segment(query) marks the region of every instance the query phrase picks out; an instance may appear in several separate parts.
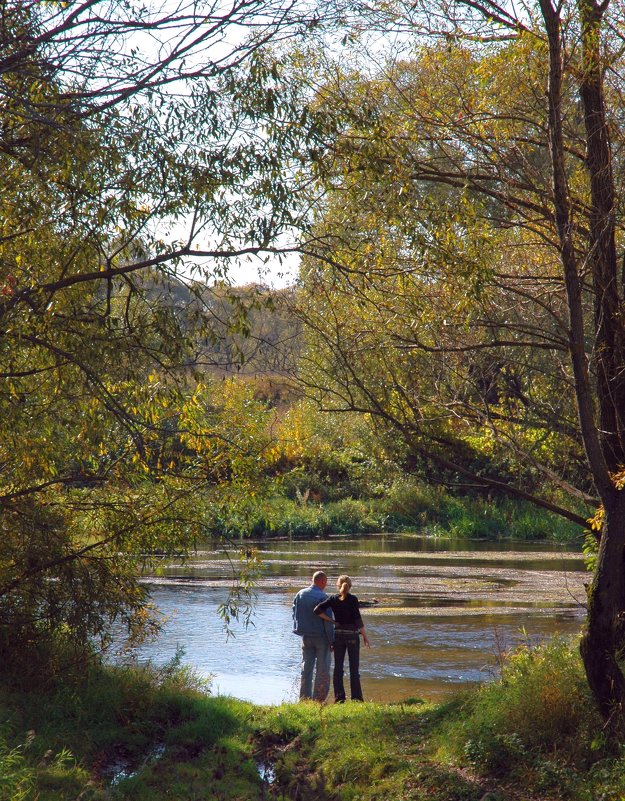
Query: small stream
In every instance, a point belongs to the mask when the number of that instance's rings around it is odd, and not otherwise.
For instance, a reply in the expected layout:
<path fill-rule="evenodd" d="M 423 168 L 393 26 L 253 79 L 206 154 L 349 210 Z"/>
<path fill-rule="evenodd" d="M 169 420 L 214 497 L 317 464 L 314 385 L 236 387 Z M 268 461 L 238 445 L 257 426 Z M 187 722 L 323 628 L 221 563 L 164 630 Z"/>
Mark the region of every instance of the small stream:
<path fill-rule="evenodd" d="M 356 537 L 334 537 L 327 540 L 276 540 L 257 543 L 265 565 L 256 588 L 257 604 L 252 627 L 234 626 L 235 637 L 226 638 L 216 608 L 225 601 L 232 583 L 232 564 L 224 551 L 208 545 L 184 565 L 169 563 L 160 567 L 157 575 L 146 577 L 154 601 L 168 621 L 158 641 L 141 646 L 139 658 L 160 665 L 170 660 L 180 645 L 185 651 L 184 660 L 204 676 L 212 676 L 213 692 L 270 704 L 297 699 L 301 640 L 291 633 L 291 603 L 296 591 L 309 583 L 313 569 L 325 569 L 332 585 L 339 573 L 348 573 L 354 581 L 353 593 L 363 600 L 379 599 L 380 604 L 362 611 L 372 645 L 361 655 L 361 675 L 366 699 L 387 702 L 414 696 L 438 701 L 460 686 L 482 682 L 495 675 L 502 654 L 522 641 L 536 642 L 557 633 L 578 633 L 585 613 L 584 581 L 588 580 L 581 553 L 540 543 L 483 542 L 435 539 L 409 534 L 379 534 Z"/>

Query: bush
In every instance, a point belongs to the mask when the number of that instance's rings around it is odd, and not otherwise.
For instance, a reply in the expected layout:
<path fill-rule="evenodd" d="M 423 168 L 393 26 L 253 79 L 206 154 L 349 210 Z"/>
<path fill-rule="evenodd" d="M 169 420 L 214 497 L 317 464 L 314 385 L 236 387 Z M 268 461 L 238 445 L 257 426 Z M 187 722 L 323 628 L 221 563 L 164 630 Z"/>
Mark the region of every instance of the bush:
<path fill-rule="evenodd" d="M 594 732 L 600 731 L 601 725 L 589 691 L 576 645 L 561 639 L 536 648 L 522 647 L 506 661 L 503 667 L 501 680 L 481 687 L 462 708 L 454 724 L 445 733 L 446 745 L 441 745 L 442 750 L 449 748 L 454 756 L 468 762 L 481 772 L 495 774 L 513 772 L 516 766 L 541 757 L 542 769 L 545 773 L 545 758 L 557 753 L 560 761 L 564 758 L 579 766 L 591 764 L 597 757 L 594 742 Z"/>
<path fill-rule="evenodd" d="M 506 499 L 491 502 L 483 498 L 453 496 L 442 488 L 418 484 L 408 476 L 393 482 L 383 497 L 365 500 L 348 498 L 322 504 L 298 501 L 277 497 L 265 502 L 251 529 L 239 531 L 241 535 L 265 536 L 269 535 L 318 537 L 327 535 L 409 530 L 461 539 L 486 539 L 511 538 L 527 540 L 550 539 L 560 541 L 570 541 L 581 536 L 579 528 L 572 523 L 521 501 Z"/>

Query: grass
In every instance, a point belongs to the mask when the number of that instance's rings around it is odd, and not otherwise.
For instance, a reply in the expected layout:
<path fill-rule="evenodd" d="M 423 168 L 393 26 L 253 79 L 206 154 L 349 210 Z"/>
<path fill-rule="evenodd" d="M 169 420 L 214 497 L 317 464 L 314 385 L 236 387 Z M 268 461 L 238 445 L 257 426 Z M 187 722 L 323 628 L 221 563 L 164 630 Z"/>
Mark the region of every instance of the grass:
<path fill-rule="evenodd" d="M 243 518 L 235 512 L 221 523 L 221 530 L 214 532 L 244 537 L 283 536 L 320 537 L 332 534 L 351 534 L 387 531 L 415 530 L 427 535 L 436 535 L 461 539 L 500 539 L 568 541 L 582 540 L 582 530 L 573 523 L 523 501 L 505 498 L 492 501 L 477 497 L 454 496 L 442 489 L 418 484 L 404 478 L 392 484 L 381 497 L 362 499 L 347 498 L 323 503 L 304 502 L 281 496 L 275 496 L 260 503 L 257 508 Z"/>
<path fill-rule="evenodd" d="M 253 707 L 231 698 L 211 698 L 189 672 L 177 669 L 156 671 L 141 668 L 104 668 L 93 664 L 85 678 L 59 682 L 27 692 L 5 688 L 0 695 L 0 719 L 4 721 L 4 737 L 0 742 L 0 801 L 30 800 L 53 801 L 122 798 L 144 799 L 205 797 L 200 795 L 208 777 L 215 789 L 214 799 L 254 798 L 260 782 L 252 759 L 246 726 Z M 112 784 L 116 772 L 125 778 Z"/>
<path fill-rule="evenodd" d="M 522 648 L 505 663 L 501 679 L 437 707 L 426 703 L 318 705 L 311 702 L 263 708 L 230 698 L 211 697 L 189 672 L 173 666 L 165 670 L 92 667 L 85 675 L 47 681 L 27 692 L 5 684 L 0 696 L 0 801 L 112 801 L 116 799 L 198 801 L 395 801 L 496 801 L 621 801 L 625 795 L 625 750 L 603 739 L 602 728 L 588 693 L 575 643 L 556 640 L 543 648 Z M 262 781 L 257 764 L 271 766 L 271 783 Z"/>
<path fill-rule="evenodd" d="M 442 762 L 460 763 L 470 767 L 480 776 L 501 778 L 513 783 L 528 783 L 541 793 L 554 788 L 567 796 L 596 762 L 598 755 L 608 745 L 601 740 L 602 725 L 594 709 L 577 652 L 566 640 L 555 639 L 549 645 L 538 648 L 521 648 L 504 663 L 501 680 L 484 686 L 470 695 L 444 723 L 431 742 L 437 757 Z"/>

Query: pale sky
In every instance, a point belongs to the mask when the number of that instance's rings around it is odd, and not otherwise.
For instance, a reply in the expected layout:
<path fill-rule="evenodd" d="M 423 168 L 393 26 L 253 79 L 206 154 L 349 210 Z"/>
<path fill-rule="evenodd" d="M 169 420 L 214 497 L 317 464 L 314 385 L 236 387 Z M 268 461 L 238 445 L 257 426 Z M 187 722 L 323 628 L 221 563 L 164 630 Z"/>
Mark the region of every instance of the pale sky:
<path fill-rule="evenodd" d="M 299 257 L 292 253 L 280 263 L 275 257 L 263 265 L 257 258 L 249 262 L 243 261 L 233 262 L 229 272 L 229 277 L 232 284 L 238 286 L 254 283 L 259 283 L 275 289 L 282 288 L 294 283 L 297 278 L 299 266 Z"/>

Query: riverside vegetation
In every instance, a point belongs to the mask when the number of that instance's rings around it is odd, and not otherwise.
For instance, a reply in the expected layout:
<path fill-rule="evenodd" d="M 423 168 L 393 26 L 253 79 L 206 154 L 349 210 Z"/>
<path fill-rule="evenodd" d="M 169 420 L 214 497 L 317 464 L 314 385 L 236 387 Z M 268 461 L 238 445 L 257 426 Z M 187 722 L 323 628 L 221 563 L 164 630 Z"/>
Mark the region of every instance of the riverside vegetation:
<path fill-rule="evenodd" d="M 206 536 L 234 538 L 290 536 L 310 537 L 387 531 L 418 530 L 427 535 L 441 535 L 462 538 L 581 541 L 583 531 L 579 524 L 518 498 L 480 486 L 466 485 L 452 472 L 435 469 L 422 460 L 416 460 L 396 438 L 379 436 L 366 417 L 351 413 L 321 413 L 310 400 L 289 393 L 289 385 L 276 379 L 269 383 L 260 376 L 227 377 L 220 385 L 210 384 L 195 391 L 201 408 L 212 410 L 199 414 L 203 426 L 207 419 L 224 441 L 231 441 L 248 454 L 243 472 L 239 451 L 221 456 L 232 476 L 247 473 L 247 486 L 240 478 L 234 491 L 231 482 L 216 500 L 214 487 L 206 496 L 202 524 Z M 528 489 L 544 482 L 542 476 L 529 465 L 515 467 Z M 476 468 L 486 475 L 493 468 L 488 459 L 475 459 Z M 544 492 L 556 507 L 561 500 L 556 486 Z M 593 509 L 580 503 L 578 513 L 588 518 Z"/>
<path fill-rule="evenodd" d="M 557 640 L 536 649 L 526 646 L 502 660 L 501 678 L 439 706 L 409 699 L 402 703 L 325 706 L 307 703 L 260 707 L 228 697 L 212 697 L 208 686 L 176 661 L 161 670 L 132 667 L 103 668 L 99 663 L 77 664 L 61 648 L 54 668 L 63 671 L 63 680 L 50 674 L 6 680 L 0 695 L 0 800 L 5 801 L 104 801 L 108 799 L 238 801 L 285 800 L 346 801 L 487 801 L 570 799 L 574 801 L 620 801 L 625 794 L 625 752 L 602 735 L 602 726 L 585 681 L 576 643 Z"/>
<path fill-rule="evenodd" d="M 524 502 L 502 498 L 492 501 L 484 498 L 453 495 L 441 488 L 432 488 L 413 480 L 402 479 L 388 487 L 383 497 L 345 498 L 320 504 L 279 494 L 265 499 L 241 517 L 240 508 L 222 510 L 222 516 L 214 521 L 213 533 L 244 537 L 285 536 L 317 537 L 332 534 L 351 534 L 419 529 L 427 535 L 479 539 L 553 540 L 562 542 L 580 540 L 582 534 L 578 525 Z"/>

